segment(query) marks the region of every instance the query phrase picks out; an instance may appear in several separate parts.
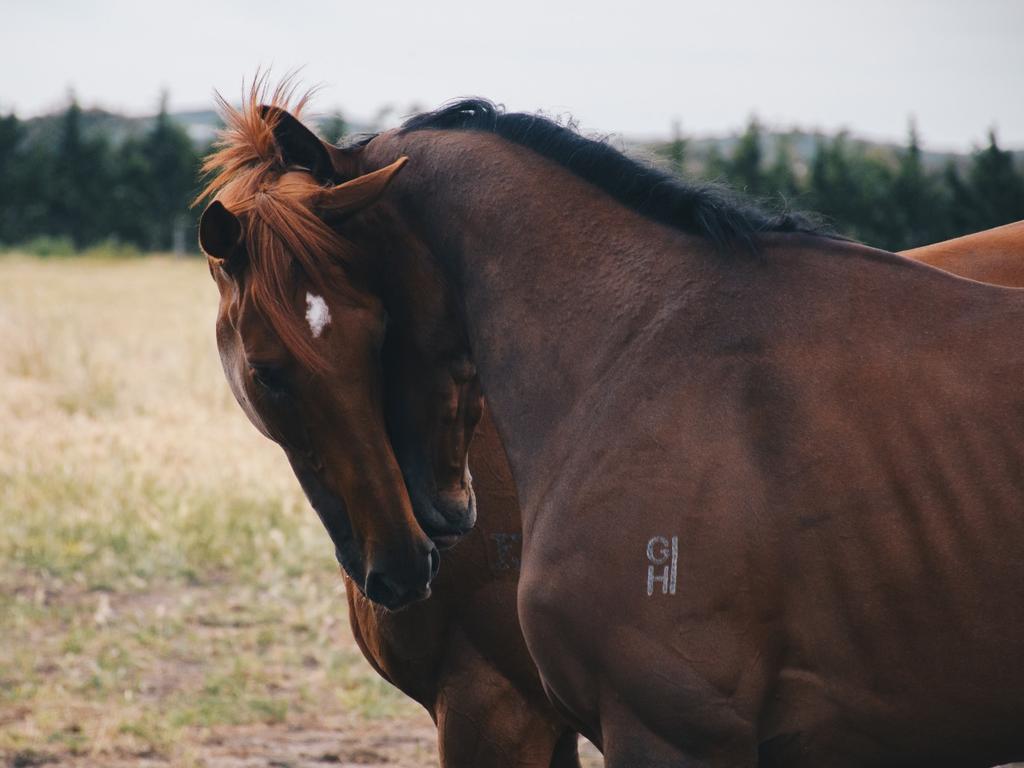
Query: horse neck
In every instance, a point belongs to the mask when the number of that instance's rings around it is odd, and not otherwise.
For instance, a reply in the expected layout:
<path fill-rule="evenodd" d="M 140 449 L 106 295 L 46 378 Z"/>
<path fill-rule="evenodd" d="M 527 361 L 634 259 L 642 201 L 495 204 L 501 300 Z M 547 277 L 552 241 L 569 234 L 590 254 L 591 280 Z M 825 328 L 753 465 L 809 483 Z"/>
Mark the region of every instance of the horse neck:
<path fill-rule="evenodd" d="M 544 464 L 559 459 L 551 454 L 552 438 L 567 427 L 577 410 L 589 407 L 598 395 L 605 373 L 620 361 L 632 338 L 639 334 L 665 304 L 666 296 L 693 282 L 687 264 L 700 260 L 702 242 L 656 225 L 620 205 L 604 193 L 529 150 L 484 133 L 422 131 L 381 141 L 371 162 L 383 161 L 399 152 L 410 155 L 410 164 L 396 182 L 400 210 L 416 229 L 459 293 L 468 336 L 481 380 L 525 503 L 529 503 L 530 478 L 544 476 Z"/>

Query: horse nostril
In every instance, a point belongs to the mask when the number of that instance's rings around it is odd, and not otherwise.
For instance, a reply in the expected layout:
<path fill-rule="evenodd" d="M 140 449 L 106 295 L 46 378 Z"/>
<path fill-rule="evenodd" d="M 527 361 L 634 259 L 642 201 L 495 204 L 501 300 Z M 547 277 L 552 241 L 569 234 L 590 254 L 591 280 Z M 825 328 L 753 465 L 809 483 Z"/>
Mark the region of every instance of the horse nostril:
<path fill-rule="evenodd" d="M 408 562 L 409 569 L 404 569 L 397 573 L 390 573 L 384 570 L 371 569 L 366 577 L 363 591 L 367 598 L 389 609 L 395 610 L 418 600 L 424 599 L 430 595 L 430 582 L 439 570 L 440 557 L 435 544 L 428 542 L 429 549 L 424 553 L 425 557 L 417 563 L 413 561 Z"/>
<path fill-rule="evenodd" d="M 438 573 L 440 565 L 440 556 L 437 548 L 432 544 L 429 554 L 430 568 L 430 579 L 432 580 Z"/>
<path fill-rule="evenodd" d="M 389 578 L 381 572 L 372 571 L 367 575 L 364 590 L 366 596 L 372 601 L 388 607 L 393 607 L 399 602 L 400 592 Z"/>

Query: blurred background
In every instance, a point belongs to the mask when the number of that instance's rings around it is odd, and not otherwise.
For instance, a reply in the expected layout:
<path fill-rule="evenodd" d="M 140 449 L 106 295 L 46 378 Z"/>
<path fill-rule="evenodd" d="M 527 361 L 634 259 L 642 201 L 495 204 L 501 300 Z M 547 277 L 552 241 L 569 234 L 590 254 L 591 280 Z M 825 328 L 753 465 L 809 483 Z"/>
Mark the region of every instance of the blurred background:
<path fill-rule="evenodd" d="M 187 205 L 196 189 L 198 158 L 207 150 L 219 123 L 210 98 L 215 88 L 231 100 L 241 95 L 242 80 L 263 66 L 281 76 L 298 68 L 304 84 L 320 87 L 313 114 L 322 136 L 335 142 L 349 132 L 389 128 L 405 116 L 458 96 L 483 95 L 514 108 L 576 119 L 584 133 L 604 135 L 631 151 L 651 153 L 686 175 L 725 181 L 773 204 L 814 210 L 831 217 L 841 231 L 879 247 L 898 250 L 1024 218 L 1024 172 L 1018 150 L 1024 146 L 1024 101 L 1019 96 L 1024 63 L 1024 6 L 1013 0 L 983 0 L 966 8 L 961 2 L 872 1 L 838 5 L 811 2 L 633 3 L 628 12 L 604 13 L 582 2 L 555 4 L 532 0 L 500 6 L 456 2 L 367 4 L 298 2 L 134 3 L 115 0 L 6 3 L 0 57 L 6 74 L 0 100 L 0 243 L 47 255 L 105 245 L 114 250 L 195 251 L 194 218 Z"/>
<path fill-rule="evenodd" d="M 234 101 L 260 68 L 320 88 L 311 113 L 316 129 L 328 140 L 396 125 L 404 116 L 462 95 L 484 95 L 514 110 L 542 111 L 689 177 L 724 181 L 773 206 L 821 212 L 844 234 L 896 251 L 1024 218 L 1024 5 L 1014 0 L 865 0 L 844 4 L 803 1 L 638 2 L 608 10 L 583 1 L 316 3 L 307 0 L 146 3 L 111 0 L 7 0 L 0 9 L 0 561 L 0 759 L 11 765 L 194 765 L 199 766 L 436 765 L 433 727 L 425 713 L 381 682 L 362 659 L 348 630 L 343 588 L 329 544 L 279 452 L 246 422 L 223 381 L 213 339 L 216 292 L 195 246 L 197 169 L 218 128 L 213 90 Z"/>

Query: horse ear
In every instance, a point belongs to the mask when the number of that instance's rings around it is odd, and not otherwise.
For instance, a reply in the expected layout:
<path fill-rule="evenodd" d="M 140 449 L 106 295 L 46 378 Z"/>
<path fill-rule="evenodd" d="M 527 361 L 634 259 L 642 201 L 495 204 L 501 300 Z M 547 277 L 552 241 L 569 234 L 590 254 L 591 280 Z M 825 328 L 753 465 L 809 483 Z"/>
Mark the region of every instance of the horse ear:
<path fill-rule="evenodd" d="M 391 182 L 408 161 L 408 157 L 403 156 L 389 165 L 376 171 L 359 176 L 352 180 L 322 191 L 317 196 L 315 204 L 325 215 L 346 215 L 354 213 L 370 205 L 381 197 Z"/>
<path fill-rule="evenodd" d="M 237 247 L 241 240 L 241 226 L 237 217 L 232 213 L 218 200 L 214 200 L 202 214 L 199 225 L 199 241 L 201 249 L 208 255 L 227 263 L 235 253 Z"/>
<path fill-rule="evenodd" d="M 334 181 L 334 171 L 331 159 L 324 142 L 289 112 L 278 107 L 262 104 L 259 109 L 262 118 L 271 124 L 275 140 L 285 165 L 302 167 L 308 169 L 316 179 L 322 182 Z"/>

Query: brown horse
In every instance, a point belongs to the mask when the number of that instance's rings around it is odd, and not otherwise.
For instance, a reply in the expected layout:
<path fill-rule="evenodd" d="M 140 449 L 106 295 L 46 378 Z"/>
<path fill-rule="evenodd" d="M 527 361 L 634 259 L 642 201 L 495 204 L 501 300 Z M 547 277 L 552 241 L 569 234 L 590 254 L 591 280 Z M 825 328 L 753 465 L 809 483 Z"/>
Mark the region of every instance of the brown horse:
<path fill-rule="evenodd" d="M 999 227 L 934 244 L 902 252 L 902 255 L 958 275 L 982 282 L 1013 287 L 1024 287 L 1024 258 L 1019 258 L 1024 251 L 1024 220 Z"/>
<path fill-rule="evenodd" d="M 472 443 L 471 458 L 479 515 L 475 531 L 447 554 L 430 599 L 396 614 L 379 610 L 354 589 L 348 589 L 352 630 L 366 657 L 384 677 L 427 708 L 439 724 L 442 765 L 504 765 L 499 755 L 508 756 L 510 765 L 578 765 L 574 744 L 575 736 L 551 710 L 540 689 L 537 674 L 521 640 L 515 601 L 521 528 L 515 489 L 500 440 L 486 411 Z M 902 253 L 925 263 L 936 263 L 969 278 L 1009 285 L 1023 284 L 1024 225 L 1020 223 Z M 469 715 L 474 712 L 488 713 L 483 717 Z"/>
<path fill-rule="evenodd" d="M 521 535 L 515 491 L 499 439 L 486 410 L 472 444 L 473 477 L 480 511 L 476 528 L 446 554 L 429 599 L 395 613 L 380 609 L 354 588 L 347 589 L 352 630 L 365 656 L 382 676 L 428 709 L 437 724 L 442 766 L 487 766 L 497 768 L 578 768 L 577 736 L 547 701 L 536 669 L 525 647 L 516 612 Z"/>
<path fill-rule="evenodd" d="M 397 613 L 379 610 L 353 587 L 348 590 L 351 628 L 369 662 L 388 680 L 428 709 L 439 726 L 442 765 L 578 766 L 574 734 L 552 710 L 541 690 L 537 673 L 523 643 L 516 608 L 521 528 L 516 492 L 502 444 L 486 410 L 472 442 L 470 455 L 479 516 L 474 531 L 447 553 L 429 599 Z M 903 253 L 926 263 L 941 257 L 974 280 L 977 271 L 990 282 L 1012 285 L 1024 278 L 1024 226 L 1016 226 L 1015 243 L 1007 242 L 1005 227 Z M 978 253 L 992 253 L 988 259 L 975 258 Z M 994 238 L 1000 249 L 987 249 Z"/>
<path fill-rule="evenodd" d="M 1024 318 L 1024 296 L 963 281 L 876 250 L 791 231 L 793 222 L 765 220 L 647 173 L 536 120 L 497 115 L 485 104 L 467 103 L 423 118 L 364 147 L 365 171 L 399 155 L 411 160 L 395 186 L 392 221 L 445 266 L 464 311 L 475 360 L 509 454 L 524 510 L 524 559 L 518 606 L 530 649 L 553 696 L 604 749 L 609 765 L 931 765 L 986 764 L 1021 756 L 1020 704 L 1024 528 L 1019 508 L 1024 482 L 1024 353 L 1014 341 Z M 757 258 L 745 257 L 744 233 L 757 245 Z M 716 249 L 711 235 L 731 235 Z"/>
<path fill-rule="evenodd" d="M 1023 683 L 1024 521 L 1018 510 L 1024 483 L 1024 352 L 1014 342 L 1024 319 L 1024 297 L 1011 291 L 958 279 L 890 254 L 813 234 L 799 220 L 762 216 L 707 190 L 681 185 L 541 119 L 500 114 L 485 102 L 464 102 L 377 137 L 349 156 L 348 186 L 411 159 L 371 214 L 335 223 L 364 264 L 401 241 L 399 271 L 442 270 L 446 278 L 426 287 L 452 294 L 510 459 L 523 510 L 524 542 L 519 607 L 526 639 L 551 695 L 604 750 L 608 765 L 986 765 L 1024 752 L 1017 692 Z M 427 393 L 410 393 L 410 408 Z"/>
<path fill-rule="evenodd" d="M 388 248 L 373 266 L 362 261 L 350 242 L 323 221 L 347 221 L 382 195 L 402 162 L 377 173 L 328 187 L 310 158 L 294 156 L 284 163 L 275 127 L 286 142 L 295 119 L 273 106 L 290 98 L 288 86 L 278 87 L 263 110 L 257 106 L 266 89 L 258 80 L 243 110 L 221 103 L 227 123 L 220 148 L 206 160 L 206 170 L 219 173 L 202 195 L 217 194 L 201 219 L 200 240 L 221 295 L 217 324 L 217 341 L 225 373 L 235 397 L 255 426 L 282 446 L 302 486 L 334 542 L 338 560 L 354 583 L 374 600 L 394 609 L 426 596 L 439 564 L 438 546 L 448 546 L 471 529 L 476 513 L 466 460 L 469 440 L 482 408 L 479 387 L 453 307 L 441 297 L 441 291 L 413 291 L 411 281 L 388 264 Z M 404 381 L 426 392 L 409 408 L 400 386 L 385 387 L 381 362 L 393 356 L 400 360 L 387 382 Z M 414 276 L 417 288 L 441 277 L 424 271 Z M 403 312 L 416 312 L 417 326 L 399 322 Z"/>
<path fill-rule="evenodd" d="M 323 170 L 344 153 L 330 146 L 306 156 L 302 149 L 320 142 L 291 115 L 274 107 L 259 108 L 258 85 L 241 111 L 222 105 L 228 128 L 208 167 L 225 171 L 213 188 L 222 190 L 204 216 L 200 239 L 221 294 L 216 333 L 226 375 L 240 404 L 261 432 L 280 443 L 335 543 L 346 580 L 353 634 L 369 661 L 387 679 L 425 706 L 437 723 L 442 764 L 448 767 L 579 768 L 575 735 L 549 704 L 520 632 L 514 605 L 519 565 L 519 513 L 505 457 L 490 420 L 484 417 L 474 443 L 481 455 L 473 461 L 488 517 L 465 539 L 437 578 L 432 599 L 396 613 L 376 607 L 362 593 L 384 603 L 371 578 L 359 579 L 364 557 L 356 533 L 388 522 L 373 519 L 380 512 L 408 520 L 400 505 L 397 514 L 348 491 L 347 473 L 365 471 L 372 482 L 378 463 L 369 459 L 394 446 L 414 508 L 421 507 L 433 540 L 447 547 L 469 527 L 444 528 L 461 506 L 474 504 L 465 478 L 467 441 L 480 411 L 472 368 L 442 312 L 398 283 L 380 303 L 348 284 L 352 275 L 330 271 L 341 265 L 357 274 L 358 264 L 335 265 L 323 257 L 333 248 L 344 257 L 346 244 L 313 227 L 325 241 L 318 252 L 294 241 L 287 217 L 295 214 L 293 201 L 316 191 L 299 167 L 310 167 L 325 184 L 335 172 Z M 419 408 L 398 408 L 399 396 L 378 398 L 391 406 L 377 404 L 364 385 L 383 371 L 435 389 Z M 430 360 L 404 320 L 412 307 L 434 311 Z M 365 361 L 378 346 L 381 364 L 359 364 L 360 350 Z M 359 204 L 381 192 L 377 189 L 357 190 Z M 385 282 L 368 270 L 359 277 L 378 286 Z M 427 448 L 420 451 L 411 436 L 427 437 Z M 383 343 L 380 316 L 387 312 L 388 330 Z M 387 436 L 376 432 L 382 419 L 388 422 Z M 287 94 L 281 89 L 270 98 L 283 103 Z M 296 253 L 298 268 L 287 262 Z M 330 383 L 317 392 L 317 381 Z"/>
<path fill-rule="evenodd" d="M 541 690 L 535 669 L 523 645 L 516 610 L 515 587 L 518 581 L 518 544 L 521 539 L 520 515 L 514 486 L 502 444 L 486 411 L 472 443 L 471 461 L 479 514 L 475 531 L 446 555 L 430 599 L 397 613 L 379 610 L 352 588 L 349 592 L 351 626 L 368 660 L 392 683 L 427 707 L 440 725 L 442 765 L 504 765 L 495 753 L 478 752 L 472 759 L 462 754 L 467 746 L 505 744 L 502 754 L 517 757 L 511 765 L 578 765 L 573 744 L 575 736 L 551 710 Z M 1024 285 L 1024 225 L 987 231 L 903 253 L 927 264 L 941 258 L 966 277 L 1009 285 Z M 484 718 L 467 716 L 473 712 L 488 713 Z M 565 751 L 552 759 L 556 745 Z M 462 713 L 453 727 L 453 711 Z M 460 672 L 452 674 L 453 662 Z"/>

